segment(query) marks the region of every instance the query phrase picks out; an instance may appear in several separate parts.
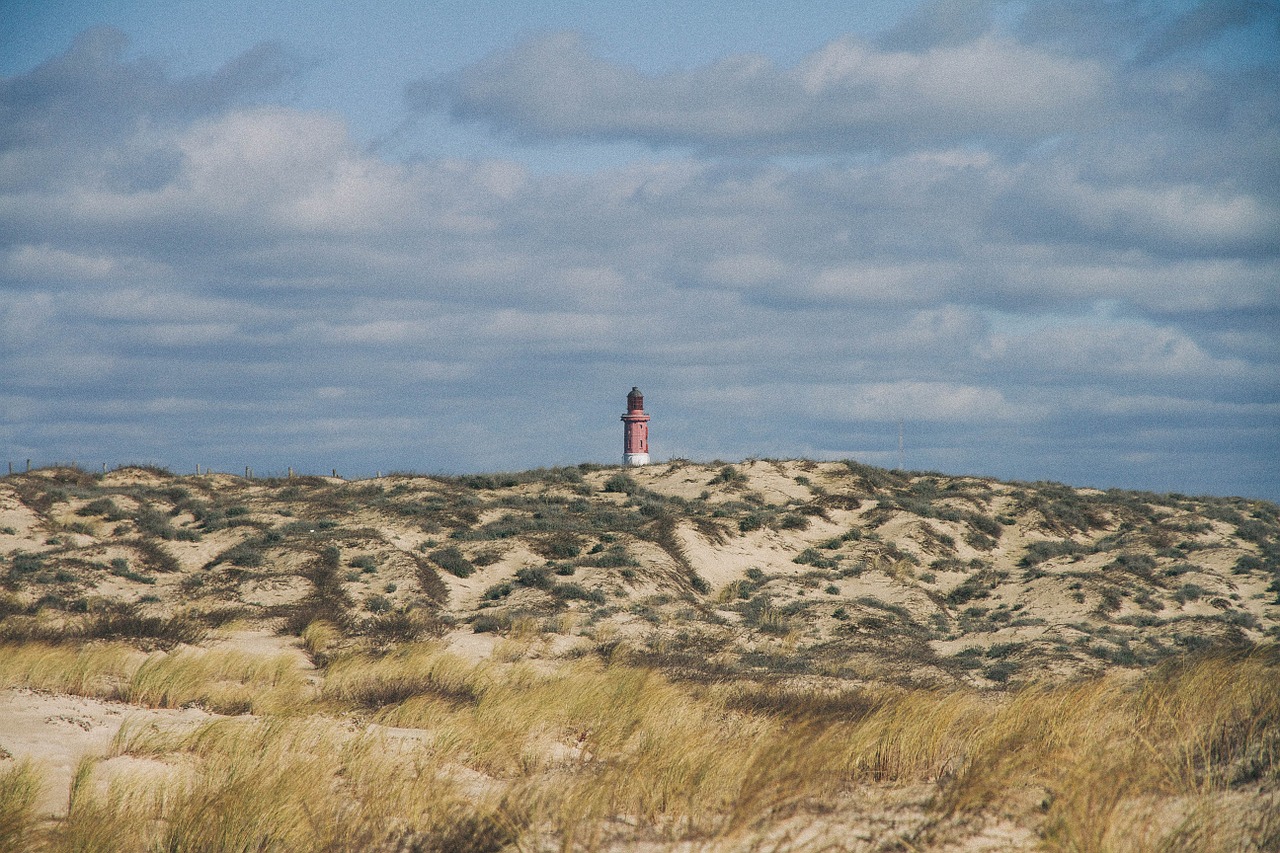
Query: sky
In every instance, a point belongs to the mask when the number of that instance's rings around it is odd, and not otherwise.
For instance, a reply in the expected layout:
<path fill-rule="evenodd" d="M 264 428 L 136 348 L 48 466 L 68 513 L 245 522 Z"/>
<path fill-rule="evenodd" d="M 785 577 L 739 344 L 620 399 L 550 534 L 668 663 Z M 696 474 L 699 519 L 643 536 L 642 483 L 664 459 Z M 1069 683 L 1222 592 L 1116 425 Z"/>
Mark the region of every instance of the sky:
<path fill-rule="evenodd" d="M 474 472 L 620 460 L 625 396 L 633 385 L 645 391 L 654 459 L 850 458 L 873 465 L 1108 488 L 1280 498 L 1280 4 L 1272 0 L 940 0 L 936 2 L 417 2 L 0 2 L 0 451 L 18 467 L 62 462 L 277 473 Z"/>

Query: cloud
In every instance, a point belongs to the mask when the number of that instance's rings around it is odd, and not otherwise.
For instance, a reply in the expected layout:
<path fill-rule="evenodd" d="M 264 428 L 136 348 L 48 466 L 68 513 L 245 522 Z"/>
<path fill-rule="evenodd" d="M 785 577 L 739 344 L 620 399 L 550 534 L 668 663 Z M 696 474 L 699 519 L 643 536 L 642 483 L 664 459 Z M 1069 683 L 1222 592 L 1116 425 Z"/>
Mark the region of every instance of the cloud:
<path fill-rule="evenodd" d="M 1154 62 L 1181 52 L 1202 47 L 1231 30 L 1248 27 L 1257 21 L 1269 18 L 1273 27 L 1280 18 L 1280 11 L 1274 4 L 1255 0 L 1210 0 L 1199 4 L 1182 14 L 1146 42 L 1136 59 L 1140 62 Z"/>
<path fill-rule="evenodd" d="M 880 47 L 890 50 L 917 50 L 940 46 L 952 47 L 968 43 L 989 32 L 992 27 L 992 14 L 995 4 L 989 0 L 928 0 L 908 12 L 894 27 L 877 40 Z"/>
<path fill-rule="evenodd" d="M 35 282 L 111 280 L 118 281 L 125 279 L 154 278 L 164 273 L 165 266 L 144 259 L 107 253 L 97 254 L 67 250 L 47 244 L 25 244 L 10 247 L 0 259 L 0 274 L 10 279 Z"/>
<path fill-rule="evenodd" d="M 1062 164 L 1050 169 L 1023 167 L 1028 174 L 999 201 L 1011 222 L 1018 211 L 1034 214 L 1020 219 L 1022 233 L 1060 240 L 1086 240 L 1116 245 L 1150 245 L 1177 252 L 1214 250 L 1267 251 L 1280 239 L 1280 200 L 1225 182 L 1208 184 L 1146 179 L 1141 183 L 1091 181 Z"/>
<path fill-rule="evenodd" d="M 303 72 L 305 65 L 277 44 L 264 43 L 235 58 L 213 73 L 174 79 L 161 64 L 149 59 L 127 60 L 128 36 L 116 29 L 100 25 L 81 34 L 67 52 L 18 77 L 0 80 L 0 151 L 23 147 L 92 144 L 104 137 L 126 136 L 145 123 L 168 123 L 215 112 L 269 90 Z"/>
<path fill-rule="evenodd" d="M 901 381 L 892 383 L 868 383 L 855 385 L 842 393 L 832 393 L 835 389 L 820 390 L 813 394 L 815 405 L 825 402 L 834 409 L 833 414 L 857 421 L 882 421 L 906 418 L 916 421 L 962 422 L 1023 421 L 1043 415 L 1028 407 L 1010 402 L 999 389 L 946 382 Z"/>
<path fill-rule="evenodd" d="M 655 449 L 700 456 L 896 454 L 896 419 L 913 423 L 911 466 L 1092 483 L 1099 446 L 1117 458 L 1183 459 L 1201 483 L 1280 492 L 1273 479 L 1230 480 L 1221 457 L 1191 452 L 1208 417 L 1274 446 L 1280 268 L 1274 140 L 1279 125 L 1270 95 L 1199 63 L 1191 41 L 1163 61 L 1165 94 L 1116 50 L 1048 42 L 978 1 L 950 11 L 932 4 L 878 42 L 838 37 L 789 68 L 745 54 L 686 71 L 646 75 L 597 57 L 573 34 L 535 40 L 414 88 L 416 107 L 446 110 L 518 138 L 637 141 L 682 149 L 609 167 L 548 170 L 512 159 L 391 158 L 356 144 L 341 116 L 272 103 L 263 94 L 293 68 L 276 48 L 260 48 L 202 78 L 181 77 L 153 61 L 130 59 L 111 32 L 88 33 L 62 57 L 0 84 L 0 110 L 16 122 L 0 153 L 0 357 L 8 380 L 5 436 L 13 454 L 142 457 L 232 467 L 491 469 L 614 458 L 620 393 L 638 383 L 655 413 Z M 1231 457 L 1243 472 L 1261 458 L 1242 441 Z M 1222 100 L 1229 122 L 1214 125 L 1204 104 Z M 117 114 L 98 120 L 83 103 L 102 108 L 115 97 Z M 1137 486 L 1157 478 L 1114 463 Z"/>
<path fill-rule="evenodd" d="M 595 57 L 577 33 L 561 33 L 534 39 L 449 76 L 417 81 L 406 90 L 409 104 L 418 111 L 447 110 L 456 119 L 481 123 L 518 138 L 624 140 L 727 151 L 829 152 L 995 138 L 1025 142 L 1037 137 L 1095 125 L 1109 112 L 1106 96 L 1113 83 L 1106 68 L 1093 60 L 1039 50 L 991 33 L 955 44 L 935 44 L 918 51 L 885 49 L 852 37 L 841 38 L 814 52 L 793 68 L 780 68 L 764 57 L 744 53 L 692 71 L 648 75 Z"/>
<path fill-rule="evenodd" d="M 1022 335 L 993 334 L 983 345 L 983 357 L 1021 375 L 1035 374 L 1044 384 L 1082 384 L 1091 380 L 1136 381 L 1147 387 L 1197 387 L 1210 394 L 1221 383 L 1240 386 L 1252 385 L 1256 388 L 1269 383 L 1270 375 L 1242 359 L 1215 356 L 1184 332 L 1174 328 L 1129 322 L 1088 325 L 1084 324 L 1065 324 Z"/>
<path fill-rule="evenodd" d="M 16 294 L 0 303 L 0 351 L 16 353 L 41 342 L 47 338 L 54 315 L 54 301 L 51 295 L 46 293 Z"/>

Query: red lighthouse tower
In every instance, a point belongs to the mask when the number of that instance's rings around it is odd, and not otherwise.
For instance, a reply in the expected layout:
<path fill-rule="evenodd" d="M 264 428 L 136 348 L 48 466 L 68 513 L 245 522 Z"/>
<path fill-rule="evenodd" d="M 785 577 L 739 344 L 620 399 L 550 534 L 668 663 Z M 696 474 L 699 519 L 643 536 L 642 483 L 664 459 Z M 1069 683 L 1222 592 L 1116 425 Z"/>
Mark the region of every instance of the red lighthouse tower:
<path fill-rule="evenodd" d="M 621 418 L 624 423 L 624 445 L 623 464 L 634 466 L 647 465 L 650 461 L 648 442 L 648 423 L 651 417 L 643 411 L 643 393 L 634 386 L 627 396 L 627 412 Z"/>

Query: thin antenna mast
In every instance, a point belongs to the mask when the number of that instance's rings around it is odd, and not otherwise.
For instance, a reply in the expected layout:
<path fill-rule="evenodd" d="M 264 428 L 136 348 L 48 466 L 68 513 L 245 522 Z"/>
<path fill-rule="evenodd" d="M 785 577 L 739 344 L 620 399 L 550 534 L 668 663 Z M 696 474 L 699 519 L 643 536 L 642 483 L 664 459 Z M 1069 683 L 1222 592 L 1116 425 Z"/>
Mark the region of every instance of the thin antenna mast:
<path fill-rule="evenodd" d="M 898 450 L 898 470 L 901 471 L 904 469 L 904 422 L 900 417 L 899 421 Z"/>

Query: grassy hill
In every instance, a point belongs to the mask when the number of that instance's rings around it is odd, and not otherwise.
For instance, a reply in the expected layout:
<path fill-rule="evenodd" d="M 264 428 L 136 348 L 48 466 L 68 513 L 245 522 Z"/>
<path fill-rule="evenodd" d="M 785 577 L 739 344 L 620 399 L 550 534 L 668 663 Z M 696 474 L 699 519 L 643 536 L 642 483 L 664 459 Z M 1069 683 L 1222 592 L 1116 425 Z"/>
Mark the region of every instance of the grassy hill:
<path fill-rule="evenodd" d="M 0 759 L 0 847 L 59 849 L 1024 849 L 1276 849 L 1280 832 L 1280 508 L 1265 501 L 1093 490 L 806 461 L 676 462 L 628 470 L 589 465 L 485 476 L 254 479 L 127 468 L 99 476 L 59 467 L 0 479 L 0 721 Z M 79 720 L 59 741 L 50 720 Z"/>

